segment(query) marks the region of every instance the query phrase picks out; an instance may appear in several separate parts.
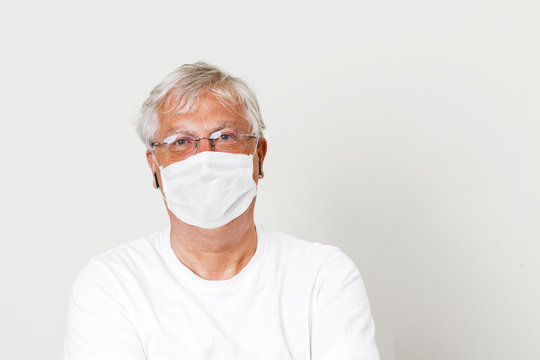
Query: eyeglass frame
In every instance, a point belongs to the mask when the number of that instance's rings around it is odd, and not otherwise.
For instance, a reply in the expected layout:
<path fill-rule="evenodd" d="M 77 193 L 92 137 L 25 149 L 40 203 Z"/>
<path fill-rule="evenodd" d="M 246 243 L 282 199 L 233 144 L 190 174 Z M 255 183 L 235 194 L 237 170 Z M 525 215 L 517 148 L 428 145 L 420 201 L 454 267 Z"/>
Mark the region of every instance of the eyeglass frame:
<path fill-rule="evenodd" d="M 213 149 L 215 146 L 214 140 L 217 140 L 221 135 L 221 130 L 213 132 L 209 137 L 201 137 L 196 139 L 190 140 L 195 143 L 194 149 L 194 153 L 196 153 L 198 148 L 199 141 L 203 139 L 207 139 L 208 140 Z M 173 135 L 166 137 L 163 142 L 152 142 L 150 145 L 153 147 L 163 145 L 169 145 L 173 144 L 176 140 L 178 136 L 179 135 Z M 256 139 L 260 138 L 257 135 L 252 133 L 253 134 L 241 134 L 238 136 L 245 137 L 256 138 Z M 174 137 L 175 141 L 167 142 L 166 140 L 173 137 Z"/>

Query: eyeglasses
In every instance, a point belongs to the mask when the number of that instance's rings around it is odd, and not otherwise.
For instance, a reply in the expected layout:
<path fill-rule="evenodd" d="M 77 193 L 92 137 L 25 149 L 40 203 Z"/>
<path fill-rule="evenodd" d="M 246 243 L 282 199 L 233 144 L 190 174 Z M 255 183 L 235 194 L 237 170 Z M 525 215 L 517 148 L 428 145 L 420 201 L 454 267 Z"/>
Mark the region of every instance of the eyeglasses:
<path fill-rule="evenodd" d="M 254 134 L 240 134 L 234 131 L 216 131 L 208 137 L 201 137 L 195 139 L 185 135 L 179 134 L 172 135 L 166 138 L 161 142 L 154 142 L 150 144 L 154 147 L 157 146 L 161 146 L 174 157 L 180 159 L 184 159 L 195 154 L 202 139 L 207 139 L 214 150 L 216 151 L 232 153 L 243 153 L 247 152 L 247 140 L 254 138 L 259 138 Z"/>

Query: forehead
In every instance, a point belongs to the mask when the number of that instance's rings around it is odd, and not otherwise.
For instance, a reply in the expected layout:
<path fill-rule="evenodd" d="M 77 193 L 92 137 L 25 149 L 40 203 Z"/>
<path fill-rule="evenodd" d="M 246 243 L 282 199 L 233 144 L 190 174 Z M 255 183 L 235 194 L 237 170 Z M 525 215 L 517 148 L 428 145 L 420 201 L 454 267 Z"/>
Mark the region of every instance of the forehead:
<path fill-rule="evenodd" d="M 249 131 L 250 129 L 250 123 L 245 117 L 243 110 L 240 106 L 226 106 L 213 96 L 209 95 L 202 95 L 187 112 L 179 111 L 175 108 L 179 105 L 169 98 L 165 100 L 163 104 L 158 110 L 159 126 L 157 132 L 158 135 L 166 135 L 174 132 L 183 131 L 194 133 L 200 133 L 211 132 L 228 127 Z"/>

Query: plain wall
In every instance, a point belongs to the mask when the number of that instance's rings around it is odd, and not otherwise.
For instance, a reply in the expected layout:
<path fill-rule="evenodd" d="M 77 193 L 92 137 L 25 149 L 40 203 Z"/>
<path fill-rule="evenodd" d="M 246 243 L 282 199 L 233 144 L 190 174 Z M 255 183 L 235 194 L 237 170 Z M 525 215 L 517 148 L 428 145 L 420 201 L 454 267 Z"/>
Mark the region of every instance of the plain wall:
<path fill-rule="evenodd" d="M 205 60 L 245 79 L 256 90 L 267 127 L 269 150 L 257 202 L 256 220 L 270 227 L 312 241 L 336 244 L 354 259 L 362 273 L 372 305 L 381 357 L 386 360 L 539 359 L 540 317 L 540 144 L 539 4 L 535 1 L 241 1 L 29 1 L 4 3 L 0 12 L 2 132 L 1 220 L 3 237 L 0 262 L 2 359 L 61 359 L 68 296 L 74 276 L 91 256 L 166 226 L 167 220 L 160 194 L 154 192 L 142 145 L 131 124 L 148 92 L 168 73 L 183 63 Z"/>

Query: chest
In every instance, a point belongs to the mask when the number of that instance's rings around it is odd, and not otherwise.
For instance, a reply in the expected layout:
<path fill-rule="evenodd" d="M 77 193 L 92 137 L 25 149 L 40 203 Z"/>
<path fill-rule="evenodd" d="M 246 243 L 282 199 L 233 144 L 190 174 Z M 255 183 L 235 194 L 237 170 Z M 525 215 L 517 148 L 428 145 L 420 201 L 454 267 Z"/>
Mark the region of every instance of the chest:
<path fill-rule="evenodd" d="M 152 290 L 132 306 L 137 315 L 134 321 L 149 360 L 208 359 L 238 360 L 245 359 L 292 359 L 296 360 L 309 358 L 309 349 L 310 327 L 309 323 L 310 293 L 302 288 L 302 284 L 295 284 L 266 282 L 252 284 L 227 293 L 203 293 L 196 291 L 189 291 L 172 283 L 167 286 Z"/>

